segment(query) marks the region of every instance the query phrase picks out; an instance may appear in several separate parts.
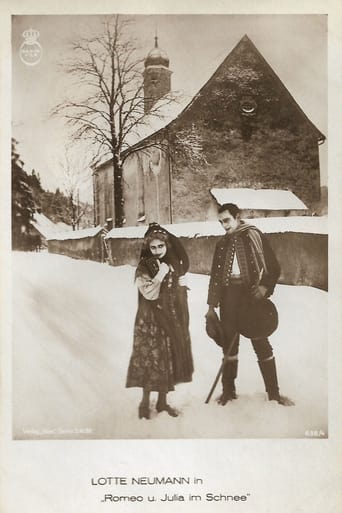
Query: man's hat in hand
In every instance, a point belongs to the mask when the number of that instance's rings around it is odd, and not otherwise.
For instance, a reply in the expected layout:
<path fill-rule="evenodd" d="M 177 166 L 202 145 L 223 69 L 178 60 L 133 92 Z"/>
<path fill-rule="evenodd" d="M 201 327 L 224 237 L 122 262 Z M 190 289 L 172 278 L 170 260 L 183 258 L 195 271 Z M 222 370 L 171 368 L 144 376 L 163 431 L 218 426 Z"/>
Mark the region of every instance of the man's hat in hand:
<path fill-rule="evenodd" d="M 213 339 L 216 343 L 217 344 L 222 347 L 223 345 L 224 336 L 222 328 L 221 323 L 215 311 L 211 310 L 207 313 L 206 318 L 206 331 L 209 337 Z"/>
<path fill-rule="evenodd" d="M 243 302 L 238 309 L 238 330 L 240 334 L 249 339 L 258 338 L 264 338 L 269 336 L 277 329 L 278 323 L 278 313 L 276 308 L 272 301 L 268 299 L 263 299 L 259 300 L 252 300 Z"/>

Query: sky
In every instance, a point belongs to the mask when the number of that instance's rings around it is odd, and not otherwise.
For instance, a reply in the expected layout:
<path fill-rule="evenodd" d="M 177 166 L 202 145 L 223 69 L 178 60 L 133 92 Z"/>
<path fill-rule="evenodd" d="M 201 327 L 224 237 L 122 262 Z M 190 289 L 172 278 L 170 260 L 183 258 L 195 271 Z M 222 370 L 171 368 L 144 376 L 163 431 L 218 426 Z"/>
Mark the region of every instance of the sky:
<path fill-rule="evenodd" d="M 142 57 L 146 56 L 154 44 L 154 36 L 157 29 L 160 46 L 169 56 L 172 73 L 172 89 L 190 95 L 195 94 L 244 35 L 248 35 L 316 127 L 327 136 L 327 15 L 138 15 L 133 18 L 132 30 Z M 28 173 L 34 168 L 40 175 L 43 187 L 53 190 L 64 183 L 58 161 L 65 145 L 69 141 L 64 123 L 61 119 L 51 118 L 49 113 L 53 107 L 64 99 L 72 87 L 70 79 L 62 69 L 61 64 L 64 59 L 70 56 L 69 41 L 81 35 L 86 35 L 100 26 L 100 16 L 88 15 L 39 15 L 13 16 L 12 35 L 12 119 L 13 135 L 19 142 L 18 148 Z M 30 27 L 39 31 L 39 42 L 43 50 L 41 62 L 34 66 L 26 66 L 19 57 L 19 49 L 24 40 L 22 33 Z M 320 148 L 321 172 L 321 183 L 327 185 L 327 141 Z M 80 193 L 82 199 L 91 199 L 91 181 Z"/>

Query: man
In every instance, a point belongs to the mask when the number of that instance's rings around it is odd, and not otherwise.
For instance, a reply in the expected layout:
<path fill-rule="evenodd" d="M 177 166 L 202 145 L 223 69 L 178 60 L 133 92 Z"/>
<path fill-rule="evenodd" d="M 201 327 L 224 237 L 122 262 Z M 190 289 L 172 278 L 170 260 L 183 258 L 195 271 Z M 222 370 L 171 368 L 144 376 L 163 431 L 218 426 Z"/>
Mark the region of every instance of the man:
<path fill-rule="evenodd" d="M 238 325 L 238 317 L 241 313 L 241 309 L 272 294 L 280 274 L 280 268 L 277 260 L 265 236 L 255 227 L 240 220 L 240 211 L 236 204 L 226 203 L 219 208 L 218 219 L 227 233 L 217 243 L 213 259 L 208 295 L 208 305 L 207 320 L 216 315 L 214 308 L 220 307 L 220 317 L 223 333 L 222 348 L 225 355 L 229 347 L 229 353 L 226 357 L 222 373 L 222 380 L 223 392 L 219 399 L 220 405 L 225 405 L 229 401 L 236 399 L 235 380 L 237 376 L 239 340 Z M 272 348 L 266 336 L 251 339 L 265 385 L 269 400 L 274 400 L 285 406 L 293 405 L 293 402 L 279 393 L 275 361 Z"/>

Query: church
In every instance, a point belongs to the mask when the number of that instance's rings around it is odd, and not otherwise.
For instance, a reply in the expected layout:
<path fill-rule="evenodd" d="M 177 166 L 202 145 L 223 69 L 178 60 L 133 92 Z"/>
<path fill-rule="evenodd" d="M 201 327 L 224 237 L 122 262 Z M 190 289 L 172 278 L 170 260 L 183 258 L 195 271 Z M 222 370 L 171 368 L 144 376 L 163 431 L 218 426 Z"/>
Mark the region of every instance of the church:
<path fill-rule="evenodd" d="M 128 155 L 122 154 L 125 226 L 136 226 L 154 221 L 165 224 L 215 219 L 212 190 L 250 190 L 287 191 L 296 197 L 306 212 L 310 213 L 311 206 L 320 199 L 319 145 L 325 142 L 325 137 L 307 116 L 246 34 L 210 76 L 205 77 L 206 82 L 192 98 L 177 98 L 164 104 L 162 116 L 150 116 L 151 109 L 172 93 L 170 63 L 166 52 L 160 48 L 156 36 L 154 47 L 148 54 L 144 62 L 144 108 L 148 122 L 130 141 L 132 152 Z M 113 171 L 111 161 L 105 161 L 95 169 L 93 175 L 95 223 L 103 226 L 114 217 L 113 190 Z M 291 201 L 288 210 L 284 204 L 283 210 L 291 215 Z"/>

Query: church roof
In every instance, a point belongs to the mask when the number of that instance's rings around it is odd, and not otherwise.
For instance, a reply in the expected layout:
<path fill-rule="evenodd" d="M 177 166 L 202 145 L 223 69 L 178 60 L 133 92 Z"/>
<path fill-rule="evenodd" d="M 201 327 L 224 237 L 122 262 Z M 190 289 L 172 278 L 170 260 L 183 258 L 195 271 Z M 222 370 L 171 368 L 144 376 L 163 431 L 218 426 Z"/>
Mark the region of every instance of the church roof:
<path fill-rule="evenodd" d="M 189 109 L 196 101 L 200 97 L 202 92 L 219 71 L 222 66 L 228 63 L 234 54 L 241 45 L 247 45 L 251 51 L 257 54 L 266 67 L 269 72 L 288 99 L 288 100 L 306 121 L 313 131 L 319 144 L 323 143 L 326 138 L 311 121 L 304 112 L 287 89 L 283 83 L 247 35 L 244 35 L 237 44 L 222 61 L 222 54 L 218 55 L 216 59 L 212 60 L 207 66 L 203 76 L 208 77 L 201 84 L 197 83 L 197 87 L 196 91 L 186 93 L 183 91 L 174 92 L 166 98 L 161 98 L 154 107 L 155 114 L 147 114 L 144 119 L 144 123 L 137 125 L 136 130 L 129 133 L 126 139 L 126 147 L 123 152 L 123 156 L 131 149 L 137 149 L 145 140 L 154 135 L 157 136 L 160 131 L 164 129 Z M 108 159 L 97 166 L 97 170 L 110 161 Z"/>
<path fill-rule="evenodd" d="M 264 63 L 273 77 L 278 83 L 288 98 L 289 101 L 294 105 L 296 109 L 307 121 L 310 124 L 316 135 L 319 143 L 323 143 L 326 139 L 325 135 L 318 130 L 318 129 L 311 121 L 290 93 L 281 80 L 254 44 L 246 34 L 235 47 L 236 48 L 244 42 L 247 42 L 251 47 L 258 55 L 259 57 Z"/>
<path fill-rule="evenodd" d="M 281 89 L 295 108 L 311 127 L 316 136 L 319 143 L 324 143 L 325 137 L 309 119 L 275 72 L 262 55 L 247 35 L 244 35 L 222 62 L 222 56 L 218 56 L 217 60 L 212 62 L 208 67 L 209 73 L 205 82 L 200 88 L 197 93 L 193 93 L 191 96 L 183 94 L 178 94 L 176 99 L 171 104 L 163 106 L 157 116 L 155 115 L 148 119 L 146 125 L 142 125 L 142 129 L 136 138 L 138 143 L 154 133 L 165 127 L 190 108 L 210 81 L 214 78 L 224 64 L 228 63 L 233 55 L 241 45 L 247 45 L 253 52 L 257 54 Z M 221 58 L 220 62 L 216 61 Z M 160 100 L 162 105 L 163 99 Z M 144 134 L 148 132 L 148 136 Z M 160 114 L 160 119 L 157 118 Z"/>

